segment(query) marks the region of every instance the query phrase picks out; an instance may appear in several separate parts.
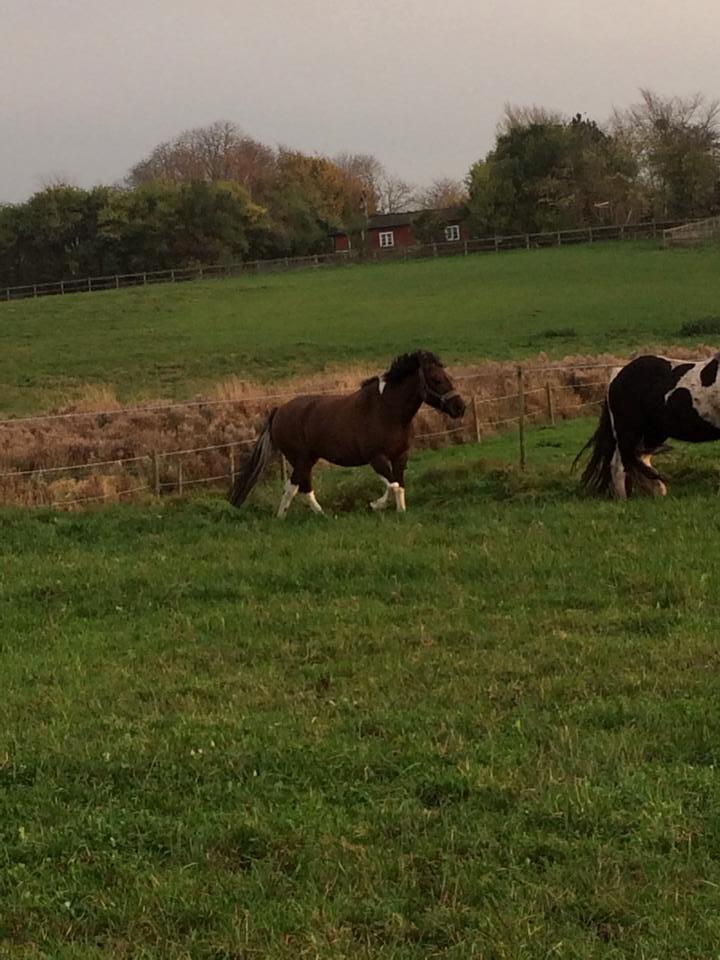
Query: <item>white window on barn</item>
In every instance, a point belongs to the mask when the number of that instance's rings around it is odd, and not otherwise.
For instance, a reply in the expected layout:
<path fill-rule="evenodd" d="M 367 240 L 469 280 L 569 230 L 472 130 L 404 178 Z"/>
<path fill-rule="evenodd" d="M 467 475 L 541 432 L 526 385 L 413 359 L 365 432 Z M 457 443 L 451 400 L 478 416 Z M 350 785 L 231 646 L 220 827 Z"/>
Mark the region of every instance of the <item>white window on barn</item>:
<path fill-rule="evenodd" d="M 445 237 L 446 241 L 458 241 L 460 238 L 460 229 L 459 225 L 455 224 L 453 225 L 449 225 L 445 227 Z"/>
<path fill-rule="evenodd" d="M 379 244 L 380 248 L 389 248 L 394 246 L 394 231 L 384 231 L 379 233 Z"/>

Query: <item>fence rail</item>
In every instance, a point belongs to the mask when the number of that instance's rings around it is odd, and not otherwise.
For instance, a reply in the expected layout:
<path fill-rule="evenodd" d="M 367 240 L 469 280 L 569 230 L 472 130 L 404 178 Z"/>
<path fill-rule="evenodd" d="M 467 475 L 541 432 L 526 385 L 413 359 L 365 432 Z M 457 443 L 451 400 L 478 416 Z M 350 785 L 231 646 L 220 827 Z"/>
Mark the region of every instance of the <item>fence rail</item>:
<path fill-rule="evenodd" d="M 663 243 L 665 247 L 678 246 L 686 246 L 706 242 L 718 237 L 720 233 L 720 217 L 713 217 L 691 222 L 679 226 L 663 229 Z"/>
<path fill-rule="evenodd" d="M 300 257 L 287 257 L 263 260 L 244 261 L 143 272 L 68 279 L 12 286 L 0 287 L 0 301 L 10 302 L 23 299 L 79 293 L 89 293 L 156 284 L 175 283 L 267 273 L 345 265 L 351 263 L 419 259 L 521 249 L 534 249 L 615 240 L 656 238 L 672 227 L 689 226 L 700 221 L 671 220 L 653 221 L 640 223 L 606 226 L 591 226 L 575 229 L 488 237 L 373 250 L 364 254 L 356 250 L 344 251 Z"/>
<path fill-rule="evenodd" d="M 126 456 L 27 469 L 6 470 L 0 474 L 0 502 L 40 504 L 60 508 L 138 497 L 157 497 L 170 493 L 181 496 L 191 487 L 213 483 L 228 486 L 235 478 L 240 454 L 256 441 L 255 431 L 251 435 L 218 443 L 158 449 Z M 516 426 L 518 441 L 518 463 L 523 470 L 527 462 L 526 427 L 540 423 L 555 424 L 558 419 L 587 413 L 603 400 L 610 373 L 618 364 L 611 362 L 599 364 L 528 366 L 518 365 L 504 370 L 505 390 L 491 394 L 479 393 L 478 389 L 484 377 L 498 378 L 498 372 L 466 373 L 455 378 L 458 383 L 475 381 L 467 392 L 468 414 L 465 424 L 439 429 L 427 429 L 415 437 L 420 446 L 443 439 L 456 443 L 481 443 L 491 433 Z M 200 405 L 203 401 L 121 409 L 111 412 L 112 416 L 131 416 L 139 409 L 150 412 Z M 33 431 L 42 420 L 53 420 L 55 415 L 0 421 L 0 441 L 3 428 L 28 425 Z M 82 412 L 59 415 L 66 418 L 106 417 L 106 412 Z M 290 394 L 272 394 L 250 399 L 261 405 Z M 556 382 L 551 377 L 560 370 L 570 382 Z M 219 401 L 226 404 L 247 404 L 249 398 Z M 78 488 L 82 482 L 90 485 L 84 490 Z M 325 391 L 336 394 L 349 391 Z"/>

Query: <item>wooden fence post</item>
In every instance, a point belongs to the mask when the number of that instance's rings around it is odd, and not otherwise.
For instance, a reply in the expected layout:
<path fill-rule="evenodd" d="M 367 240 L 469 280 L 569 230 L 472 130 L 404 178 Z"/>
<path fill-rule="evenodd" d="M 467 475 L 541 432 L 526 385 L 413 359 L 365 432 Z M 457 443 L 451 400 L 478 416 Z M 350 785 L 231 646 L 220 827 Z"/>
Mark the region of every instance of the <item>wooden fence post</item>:
<path fill-rule="evenodd" d="M 526 462 L 525 439 L 525 407 L 524 378 L 522 366 L 518 366 L 517 370 L 518 392 L 518 405 L 519 409 L 518 428 L 519 450 L 519 462 L 521 470 L 525 469 Z"/>
<path fill-rule="evenodd" d="M 178 493 L 181 497 L 183 493 L 184 482 L 183 467 L 183 458 L 181 455 L 178 459 L 177 472 Z"/>
<path fill-rule="evenodd" d="M 475 433 L 477 443 L 481 443 L 481 437 L 480 424 L 478 410 L 477 396 L 473 394 L 472 400 L 474 421 Z"/>
<path fill-rule="evenodd" d="M 153 484 L 153 488 L 156 496 L 160 496 L 160 460 L 159 455 L 156 451 L 152 453 L 151 461 L 152 459 Z"/>
<path fill-rule="evenodd" d="M 231 444 L 229 453 L 230 471 L 230 475 L 231 483 L 234 485 L 236 473 L 236 467 L 235 446 Z"/>
<path fill-rule="evenodd" d="M 554 400 L 550 381 L 546 382 L 546 397 L 547 401 L 548 417 L 552 425 L 556 425 L 555 424 Z"/>

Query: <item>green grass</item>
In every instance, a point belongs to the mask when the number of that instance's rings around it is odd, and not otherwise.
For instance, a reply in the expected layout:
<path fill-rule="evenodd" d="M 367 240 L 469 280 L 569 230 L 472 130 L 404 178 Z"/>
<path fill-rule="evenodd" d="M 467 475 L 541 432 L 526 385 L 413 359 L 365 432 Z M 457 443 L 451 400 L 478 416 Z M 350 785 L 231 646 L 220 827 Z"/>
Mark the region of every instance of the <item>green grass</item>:
<path fill-rule="evenodd" d="M 280 490 L 262 487 L 244 511 L 234 511 L 220 498 L 72 514 L 6 511 L 0 517 L 0 645 L 3 661 L 0 707 L 0 957 L 86 960 L 97 958 L 236 960 L 251 958 L 566 958 L 715 957 L 720 939 L 720 793 L 716 768 L 720 758 L 716 481 L 713 448 L 678 449 L 665 458 L 672 493 L 665 501 L 601 502 L 579 498 L 567 466 L 592 424 L 577 422 L 530 433 L 527 474 L 502 465 L 513 454 L 514 437 L 414 456 L 408 476 L 408 515 L 370 515 L 363 507 L 380 486 L 368 471 L 321 471 L 317 489 L 332 518 L 316 518 L 296 503 L 285 523 L 270 517 Z"/>
<path fill-rule="evenodd" d="M 516 358 L 545 351 L 553 356 L 609 351 L 616 354 L 642 346 L 677 341 L 681 329 L 718 314 L 720 298 L 720 251 L 716 248 L 664 251 L 652 243 L 611 243 L 569 248 L 269 275 L 252 278 L 23 301 L 0 305 L 0 410 L 8 415 L 43 410 L 70 399 L 87 384 L 110 384 L 124 401 L 142 397 L 185 397 L 205 391 L 212 383 L 232 375 L 266 380 L 361 360 L 384 365 L 394 354 L 419 346 L 438 350 L 449 362 L 486 358 Z M 688 346 L 709 336 L 701 324 L 696 334 L 682 341 Z"/>

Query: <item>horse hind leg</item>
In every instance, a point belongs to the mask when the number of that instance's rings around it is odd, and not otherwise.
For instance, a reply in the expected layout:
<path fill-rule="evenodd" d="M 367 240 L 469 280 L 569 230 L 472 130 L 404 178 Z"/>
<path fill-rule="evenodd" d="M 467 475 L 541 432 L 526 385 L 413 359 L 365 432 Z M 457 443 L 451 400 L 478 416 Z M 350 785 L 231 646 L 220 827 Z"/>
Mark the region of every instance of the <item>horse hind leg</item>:
<path fill-rule="evenodd" d="M 649 493 L 654 496 L 666 496 L 668 491 L 666 483 L 653 467 L 651 462 L 654 451 L 648 452 L 646 451 L 639 454 L 639 460 L 644 464 L 648 471 L 647 480 L 647 488 Z"/>
<path fill-rule="evenodd" d="M 314 513 L 324 515 L 324 512 L 315 495 L 313 490 L 311 490 L 304 494 L 307 502 L 310 508 Z"/>
<path fill-rule="evenodd" d="M 313 461 L 299 464 L 294 464 L 290 482 L 296 486 L 297 490 L 305 499 L 308 505 L 313 512 L 324 516 L 324 512 L 314 493 L 312 485 L 312 469 L 317 461 Z"/>
<path fill-rule="evenodd" d="M 289 477 L 285 482 L 284 489 L 277 514 L 278 518 L 284 518 L 286 515 L 293 500 L 299 489 L 299 488 Z"/>
<path fill-rule="evenodd" d="M 611 460 L 610 471 L 613 491 L 616 498 L 626 500 L 628 495 L 627 486 L 627 477 L 624 463 L 617 443 Z"/>

